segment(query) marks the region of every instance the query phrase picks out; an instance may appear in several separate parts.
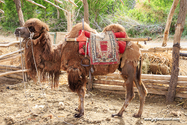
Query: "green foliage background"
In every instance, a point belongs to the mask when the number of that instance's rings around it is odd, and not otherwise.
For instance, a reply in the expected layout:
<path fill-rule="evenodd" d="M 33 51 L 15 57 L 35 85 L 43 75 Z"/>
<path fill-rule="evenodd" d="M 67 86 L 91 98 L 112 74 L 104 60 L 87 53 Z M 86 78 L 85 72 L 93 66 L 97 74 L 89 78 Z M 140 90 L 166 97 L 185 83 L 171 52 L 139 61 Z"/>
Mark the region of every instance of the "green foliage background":
<path fill-rule="evenodd" d="M 123 0 L 124 5 L 118 0 L 88 0 L 90 18 L 89 16 L 90 26 L 100 31 L 106 26 L 112 23 L 118 23 L 122 25 L 126 28 L 129 35 L 134 37 L 139 36 L 151 36 L 158 35 L 162 34 L 164 29 L 168 14 L 170 10 L 173 0 L 151 0 L 150 4 L 147 0 Z M 38 6 L 34 5 L 29 2 L 25 0 L 21 0 L 22 8 L 23 13 L 25 21 L 30 18 L 38 18 L 43 21 L 50 25 L 50 31 L 66 31 L 66 26 L 67 26 L 65 13 L 59 9 L 60 15 L 59 19 L 57 19 L 57 9 L 48 3 L 42 0 L 33 0 L 37 3 L 41 4 L 47 8 L 45 9 Z M 6 31 L 14 31 L 15 28 L 19 26 L 19 21 L 17 12 L 15 4 L 13 0 L 4 0 L 6 4 L 0 3 L 0 9 L 4 10 L 5 14 L 0 14 L 0 21 L 0 28 Z M 73 24 L 81 21 L 84 16 L 84 12 L 83 3 L 78 0 L 75 0 L 75 2 L 79 7 L 76 8 L 68 2 L 62 0 L 63 4 L 56 4 L 67 10 L 75 13 L 75 18 Z M 170 30 L 170 34 L 174 34 L 175 29 L 175 25 L 177 20 L 179 9 L 179 5 L 175 12 L 171 26 Z M 186 25 L 182 36 L 187 36 L 187 30 Z M 48 0 L 54 3 L 54 0 Z"/>

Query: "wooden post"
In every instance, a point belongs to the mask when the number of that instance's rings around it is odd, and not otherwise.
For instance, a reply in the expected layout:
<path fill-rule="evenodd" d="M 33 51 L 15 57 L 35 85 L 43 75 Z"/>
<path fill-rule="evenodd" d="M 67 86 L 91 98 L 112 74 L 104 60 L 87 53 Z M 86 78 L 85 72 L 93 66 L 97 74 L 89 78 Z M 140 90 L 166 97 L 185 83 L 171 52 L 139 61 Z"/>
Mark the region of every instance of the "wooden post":
<path fill-rule="evenodd" d="M 179 0 L 174 0 L 172 6 L 168 15 L 167 21 L 166 24 L 164 34 L 163 41 L 162 45 L 163 47 L 167 45 L 167 43 L 169 32 L 172 19 L 172 18 L 174 14 L 174 12 L 178 4 Z"/>
<path fill-rule="evenodd" d="M 67 19 L 67 31 L 70 32 L 72 28 L 71 23 L 71 12 L 66 13 L 68 14 Z"/>
<path fill-rule="evenodd" d="M 183 30 L 184 30 L 185 20 L 187 12 L 187 0 L 181 0 L 180 3 L 180 7 L 177 23 L 175 31 L 173 46 L 172 61 L 173 59 L 172 65 L 172 69 L 170 83 L 167 95 L 166 94 L 166 99 L 167 103 L 170 103 L 174 101 L 174 99 L 176 92 L 176 88 L 178 79 L 179 67 L 179 56 L 180 44 L 180 40 Z"/>
<path fill-rule="evenodd" d="M 19 19 L 20 26 L 23 26 L 25 22 L 24 21 L 23 13 L 22 12 L 21 8 L 21 4 L 20 0 L 14 0 L 14 2 L 15 2 L 18 15 Z"/>
<path fill-rule="evenodd" d="M 89 13 L 88 4 L 87 0 L 83 0 L 84 8 L 84 21 L 89 24 L 90 23 L 89 20 Z"/>

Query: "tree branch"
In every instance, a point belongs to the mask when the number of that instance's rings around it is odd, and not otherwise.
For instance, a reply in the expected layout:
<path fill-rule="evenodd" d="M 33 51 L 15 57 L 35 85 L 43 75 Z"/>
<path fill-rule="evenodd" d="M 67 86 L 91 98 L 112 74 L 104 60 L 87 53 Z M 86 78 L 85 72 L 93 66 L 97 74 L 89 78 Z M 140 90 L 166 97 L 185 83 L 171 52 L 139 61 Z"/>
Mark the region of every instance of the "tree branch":
<path fill-rule="evenodd" d="M 33 1 L 31 0 L 25 0 L 31 3 L 41 7 L 45 9 L 46 9 L 46 7 Z"/>
<path fill-rule="evenodd" d="M 55 7 L 64 11 L 67 13 L 68 13 L 68 11 L 64 9 L 63 9 L 57 5 L 56 5 L 53 3 L 47 0 L 43 0 L 46 2 L 47 2 Z"/>

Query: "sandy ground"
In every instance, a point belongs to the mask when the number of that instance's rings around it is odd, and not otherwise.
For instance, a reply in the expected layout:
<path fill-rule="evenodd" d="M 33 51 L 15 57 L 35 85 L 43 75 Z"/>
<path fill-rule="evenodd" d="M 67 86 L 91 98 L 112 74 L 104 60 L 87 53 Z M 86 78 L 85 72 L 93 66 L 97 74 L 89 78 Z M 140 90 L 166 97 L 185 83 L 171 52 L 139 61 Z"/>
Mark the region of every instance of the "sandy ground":
<path fill-rule="evenodd" d="M 58 90 L 51 90 L 49 83 L 43 84 L 36 84 L 31 81 L 26 83 L 21 83 L 13 85 L 9 85 L 0 82 L 0 125 L 13 125 L 11 124 L 20 125 L 80 125 L 95 125 L 93 124 L 102 125 L 166 125 L 183 125 L 187 124 L 187 99 L 176 98 L 174 103 L 166 105 L 165 101 L 165 97 L 161 96 L 148 94 L 145 103 L 144 110 L 143 114 L 141 118 L 135 118 L 131 116 L 138 111 L 139 105 L 139 98 L 137 92 L 135 97 L 129 105 L 124 113 L 122 118 L 115 118 L 111 117 L 111 115 L 118 112 L 122 106 L 125 100 L 125 95 L 121 95 L 109 93 L 94 89 L 93 91 L 87 93 L 85 99 L 85 115 L 80 118 L 74 118 L 74 114 L 78 112 L 75 111 L 78 105 L 78 96 L 74 93 L 69 90 L 67 83 L 67 75 L 65 74 L 60 76 L 60 86 Z M 17 40 L 13 37 L 5 37 L 0 35 L 0 41 L 3 42 L 14 41 Z M 159 42 L 154 41 L 156 47 Z"/>
<path fill-rule="evenodd" d="M 29 124 L 38 125 L 48 125 L 46 124 L 60 125 L 64 124 L 89 125 L 95 124 L 102 125 L 129 125 L 133 124 L 139 125 L 143 124 L 148 125 L 168 125 L 166 124 L 174 125 L 187 124 L 187 110 L 183 108 L 180 104 L 181 99 L 177 99 L 180 101 L 169 105 L 165 105 L 165 97 L 161 96 L 151 95 L 150 94 L 147 96 L 142 117 L 140 118 L 135 118 L 131 116 L 138 111 L 139 106 L 138 93 L 129 105 L 124 113 L 122 118 L 115 118 L 111 117 L 111 115 L 118 112 L 125 100 L 124 95 L 118 95 L 110 93 L 103 92 L 98 90 L 94 90 L 86 94 L 85 101 L 85 115 L 78 119 L 73 116 L 76 112 L 75 109 L 78 105 L 78 96 L 70 91 L 67 84 L 61 85 L 59 90 L 52 90 L 45 85 L 37 85 L 30 82 L 25 84 L 25 89 L 23 83 L 11 86 L 9 85 L 1 86 L 0 103 L 0 119 L 2 125 L 10 124 L 25 125 L 31 125 Z M 178 121 L 146 121 L 145 118 L 151 118 L 151 120 L 158 118 L 169 118 Z"/>

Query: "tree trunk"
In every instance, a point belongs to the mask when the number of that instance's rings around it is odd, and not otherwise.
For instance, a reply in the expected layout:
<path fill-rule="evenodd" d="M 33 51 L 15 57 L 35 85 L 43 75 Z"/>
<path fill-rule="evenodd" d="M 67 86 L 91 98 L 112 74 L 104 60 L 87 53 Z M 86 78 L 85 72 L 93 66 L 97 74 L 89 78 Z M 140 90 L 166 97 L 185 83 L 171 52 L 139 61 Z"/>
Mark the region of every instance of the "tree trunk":
<path fill-rule="evenodd" d="M 60 15 L 59 9 L 57 7 L 57 19 L 59 19 Z M 57 4 L 57 2 L 55 1 L 56 6 Z"/>
<path fill-rule="evenodd" d="M 176 92 L 176 88 L 178 79 L 179 67 L 179 56 L 180 44 L 180 40 L 183 30 L 184 30 L 185 20 L 187 12 L 187 0 L 181 0 L 180 3 L 180 7 L 177 23 L 175 31 L 173 46 L 172 61 L 172 69 L 170 83 L 167 95 L 166 94 L 166 99 L 167 103 L 170 103 L 174 101 L 174 99 Z"/>
<path fill-rule="evenodd" d="M 87 0 L 83 0 L 84 8 L 84 21 L 89 24 L 90 23 L 89 20 L 89 13 L 88 4 Z"/>
<path fill-rule="evenodd" d="M 25 22 L 24 21 L 23 12 L 22 14 L 21 5 L 21 1 L 19 0 L 14 0 L 14 2 L 15 2 L 18 15 L 19 19 L 20 26 L 23 26 Z"/>
<path fill-rule="evenodd" d="M 70 32 L 72 28 L 71 23 L 72 25 L 71 20 L 71 12 L 68 12 L 67 15 L 67 31 Z"/>
<path fill-rule="evenodd" d="M 168 36 L 169 34 L 170 27 L 173 15 L 174 15 L 174 12 L 178 4 L 179 0 L 174 0 L 172 6 L 170 10 L 170 13 L 168 15 L 167 21 L 164 33 L 163 41 L 162 45 L 163 47 L 167 45 Z"/>

